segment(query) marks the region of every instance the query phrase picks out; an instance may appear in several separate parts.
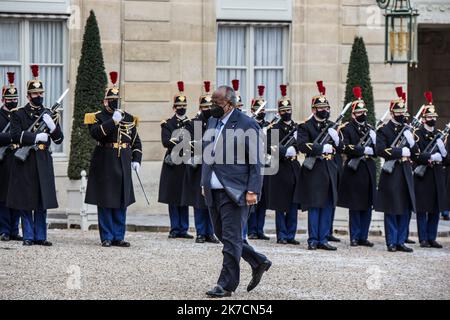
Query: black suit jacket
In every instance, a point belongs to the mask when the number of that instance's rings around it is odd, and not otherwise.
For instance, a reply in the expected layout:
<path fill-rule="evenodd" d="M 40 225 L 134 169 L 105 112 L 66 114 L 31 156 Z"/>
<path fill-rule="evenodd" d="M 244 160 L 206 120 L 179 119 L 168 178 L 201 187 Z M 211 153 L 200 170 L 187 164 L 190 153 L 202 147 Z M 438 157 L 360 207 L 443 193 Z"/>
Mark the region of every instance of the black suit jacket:
<path fill-rule="evenodd" d="M 215 160 L 212 164 L 204 160 L 202 166 L 202 172 L 201 185 L 204 189 L 206 202 L 207 206 L 212 206 L 213 202 L 210 182 L 213 170 L 225 191 L 234 202 L 240 206 L 246 206 L 246 202 L 245 195 L 247 191 L 255 192 L 260 196 L 262 185 L 262 159 L 259 153 L 263 147 L 261 137 L 260 127 L 255 120 L 236 110 L 233 110 L 221 133 L 215 149 Z M 215 129 L 219 120 L 211 117 L 208 122 L 208 128 L 204 136 L 204 153 L 211 152 L 214 145 L 214 139 Z M 244 148 L 244 157 L 239 157 L 238 148 Z M 256 143 L 249 138 L 253 133 L 259 143 Z M 242 132 L 246 132 L 249 136 L 244 136 Z M 233 133 L 232 137 L 229 133 Z M 228 154 L 232 151 L 233 154 Z M 228 163 L 227 158 L 230 158 Z"/>

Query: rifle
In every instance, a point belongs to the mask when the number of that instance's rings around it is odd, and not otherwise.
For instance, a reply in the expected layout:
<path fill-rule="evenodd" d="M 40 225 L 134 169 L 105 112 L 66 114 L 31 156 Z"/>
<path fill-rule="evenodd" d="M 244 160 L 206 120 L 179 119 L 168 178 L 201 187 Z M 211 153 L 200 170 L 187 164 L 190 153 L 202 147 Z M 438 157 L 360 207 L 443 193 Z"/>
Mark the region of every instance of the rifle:
<path fill-rule="evenodd" d="M 6 151 L 9 147 L 9 145 L 5 146 L 0 147 L 0 162 L 3 161 L 4 157 L 6 153 Z M 9 132 L 10 124 L 10 122 L 9 122 L 2 131 L 1 133 L 5 133 Z"/>
<path fill-rule="evenodd" d="M 370 130 L 368 130 L 366 134 L 362 137 L 358 145 L 360 147 L 365 147 L 363 148 L 370 146 L 373 142 L 370 136 Z M 348 167 L 354 171 L 356 171 L 362 159 L 364 159 L 364 156 L 359 157 L 350 159 L 347 165 Z M 383 116 L 378 122 L 375 127 L 376 129 L 383 124 L 385 119 L 389 113 L 388 109 Z"/>
<path fill-rule="evenodd" d="M 255 112 L 251 117 L 252 118 L 256 118 L 259 113 L 260 113 L 262 109 L 264 109 L 267 103 L 267 101 L 265 101 Z"/>
<path fill-rule="evenodd" d="M 438 133 L 434 138 L 427 146 L 424 150 L 423 152 L 426 153 L 430 153 L 432 154 L 436 152 L 437 144 L 437 140 L 440 139 L 445 140 L 446 136 L 450 133 L 450 124 L 449 122 L 443 132 L 438 132 Z M 421 178 L 424 176 L 427 168 L 427 165 L 420 165 L 415 168 L 414 173 L 417 176 Z"/>
<path fill-rule="evenodd" d="M 407 141 L 404 135 L 405 130 L 409 130 L 412 132 L 421 125 L 419 117 L 424 107 L 422 106 L 412 120 L 411 125 L 405 124 L 398 134 L 396 138 L 391 145 L 391 148 L 402 148 L 406 146 Z M 398 160 L 387 160 L 383 165 L 382 170 L 387 173 L 390 174 L 394 171 L 395 165 L 397 161 Z"/>
<path fill-rule="evenodd" d="M 316 144 L 323 146 L 330 138 L 328 131 L 329 128 L 337 129 L 340 123 L 344 117 L 347 111 L 351 106 L 352 102 L 350 102 L 345 106 L 337 119 L 335 123 L 329 123 L 316 138 L 313 143 Z M 308 170 L 312 170 L 313 169 L 317 159 L 318 159 L 318 156 L 307 156 L 303 164 L 303 166 L 307 168 Z"/>
<path fill-rule="evenodd" d="M 32 132 L 39 133 L 43 132 L 46 128 L 46 123 L 42 120 L 44 115 L 44 114 L 48 114 L 53 115 L 61 105 L 62 101 L 69 91 L 69 89 L 66 89 L 63 94 L 62 94 L 51 108 L 50 110 L 45 109 L 41 114 L 33 123 L 27 130 L 27 132 Z M 29 155 L 31 150 L 37 150 L 37 146 L 38 145 L 34 144 L 29 146 L 23 146 L 18 149 L 15 154 L 15 158 L 23 162 L 25 162 Z M 35 126 L 38 128 L 34 131 Z"/>

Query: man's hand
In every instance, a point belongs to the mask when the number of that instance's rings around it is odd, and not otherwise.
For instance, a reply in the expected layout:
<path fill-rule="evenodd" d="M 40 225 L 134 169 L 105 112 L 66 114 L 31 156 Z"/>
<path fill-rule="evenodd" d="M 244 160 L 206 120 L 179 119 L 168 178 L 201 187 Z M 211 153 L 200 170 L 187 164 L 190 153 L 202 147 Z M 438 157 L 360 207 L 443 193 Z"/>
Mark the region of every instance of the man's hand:
<path fill-rule="evenodd" d="M 338 132 L 333 128 L 329 128 L 328 131 L 328 133 L 332 139 L 336 146 L 338 146 L 340 141 Z"/>
<path fill-rule="evenodd" d="M 332 145 L 328 144 L 325 144 L 323 147 L 322 153 L 327 154 L 331 154 L 333 153 L 333 149 Z"/>
<path fill-rule="evenodd" d="M 447 155 L 447 151 L 444 143 L 441 138 L 437 139 L 437 144 L 439 151 L 443 157 L 446 157 Z"/>
<path fill-rule="evenodd" d="M 247 192 L 246 197 L 246 202 L 248 206 L 255 205 L 257 202 L 257 194 L 252 192 Z"/>
<path fill-rule="evenodd" d="M 138 162 L 133 162 L 131 163 L 132 169 L 138 173 L 140 168 L 140 163 Z"/>
<path fill-rule="evenodd" d="M 290 146 L 287 150 L 285 156 L 288 157 L 295 157 L 297 153 L 296 149 L 292 146 Z"/>
<path fill-rule="evenodd" d="M 430 161 L 435 162 L 442 162 L 443 159 L 441 154 L 439 153 L 435 153 L 431 155 Z"/>
<path fill-rule="evenodd" d="M 201 187 L 201 193 L 204 198 L 205 196 L 205 192 L 204 187 Z"/>
<path fill-rule="evenodd" d="M 369 147 L 365 147 L 365 149 L 364 154 L 370 156 L 374 155 L 374 151 L 373 148 Z"/>
<path fill-rule="evenodd" d="M 44 143 L 48 141 L 48 137 L 49 137 L 47 133 L 39 133 L 36 135 L 35 142 L 36 143 L 42 142 Z"/>
<path fill-rule="evenodd" d="M 410 149 L 406 147 L 403 147 L 402 150 L 402 157 L 408 157 L 408 159 L 411 155 Z"/>
<path fill-rule="evenodd" d="M 46 113 L 43 116 L 43 120 L 45 123 L 51 134 L 52 133 L 53 133 L 56 128 L 56 125 L 53 120 L 51 116 Z"/>
<path fill-rule="evenodd" d="M 404 137 L 406 138 L 408 143 L 410 147 L 410 148 L 414 147 L 415 143 L 414 137 L 412 133 L 410 132 L 412 131 L 406 130 L 403 133 Z"/>
<path fill-rule="evenodd" d="M 369 133 L 369 135 L 374 145 L 376 144 L 376 132 L 374 130 L 370 130 Z"/>
<path fill-rule="evenodd" d="M 117 110 L 113 113 L 113 118 L 112 116 L 113 121 L 117 124 L 121 121 L 122 121 L 123 117 L 123 115 L 121 111 Z"/>

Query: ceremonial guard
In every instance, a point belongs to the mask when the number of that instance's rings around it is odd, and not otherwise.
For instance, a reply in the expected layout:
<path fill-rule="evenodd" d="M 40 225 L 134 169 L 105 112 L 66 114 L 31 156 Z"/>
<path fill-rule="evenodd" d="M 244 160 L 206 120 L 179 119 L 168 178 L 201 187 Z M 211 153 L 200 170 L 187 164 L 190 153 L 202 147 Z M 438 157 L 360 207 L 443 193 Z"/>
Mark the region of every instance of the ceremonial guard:
<path fill-rule="evenodd" d="M 425 92 L 425 96 L 428 102 L 423 108 L 422 113 L 422 126 L 414 132 L 418 139 L 417 143 L 421 153 L 416 162 L 417 165 L 415 169 L 414 182 L 416 200 L 417 216 L 417 223 L 420 246 L 424 248 L 443 248 L 436 240 L 437 236 L 440 213 L 446 209 L 445 201 L 447 196 L 445 188 L 445 173 L 443 165 L 443 161 L 448 155 L 445 146 L 442 133 L 435 128 L 438 115 L 433 104 L 432 92 Z"/>
<path fill-rule="evenodd" d="M 232 79 L 232 86 L 235 92 L 237 100 L 236 107 L 237 110 L 242 111 L 243 105 L 243 103 L 242 98 L 239 92 L 240 82 L 238 79 L 234 79 L 233 81 Z"/>
<path fill-rule="evenodd" d="M 374 129 L 367 121 L 367 114 L 368 110 L 362 96 L 362 91 L 360 87 L 354 87 L 353 91 L 355 99 L 352 103 L 352 119 L 343 126 L 340 131 L 344 146 L 343 152 L 346 156 L 346 160 L 344 164 L 343 173 L 340 181 L 338 197 L 338 207 L 349 208 L 349 219 L 350 241 L 350 246 L 365 246 L 372 247 L 373 243 L 368 240 L 368 236 L 376 190 L 376 164 L 374 160 L 376 157 L 375 153 L 376 133 Z"/>
<path fill-rule="evenodd" d="M 135 202 L 135 198 L 132 179 L 132 169 L 139 172 L 142 155 L 142 145 L 137 131 L 138 119 L 130 114 L 121 110 L 120 106 L 121 100 L 119 89 L 117 85 L 118 73 L 113 71 L 110 75 L 112 86 L 106 89 L 105 97 L 103 102 L 104 106 L 103 110 L 85 115 L 85 122 L 89 127 L 90 134 L 98 142 L 92 154 L 85 202 L 97 206 L 100 237 L 103 247 L 117 246 L 122 247 L 129 247 L 130 243 L 125 241 L 126 221 L 126 215 L 127 207 Z"/>
<path fill-rule="evenodd" d="M 381 173 L 375 203 L 375 211 L 384 212 L 384 217 L 386 241 L 387 248 L 389 252 L 401 251 L 406 252 L 414 251 L 404 245 L 407 238 L 410 212 L 412 211 L 416 212 L 416 204 L 411 159 L 415 159 L 419 151 L 413 134 L 409 129 L 405 128 L 406 122 L 407 108 L 401 87 L 397 87 L 398 98 L 391 101 L 390 106 L 391 120 L 377 130 L 376 145 L 376 154 L 385 159 L 384 167 Z M 386 170 L 388 161 L 395 163 L 392 170 Z M 401 144 L 402 140 L 407 142 Z"/>
<path fill-rule="evenodd" d="M 302 166 L 301 173 L 302 188 L 300 194 L 300 202 L 303 210 L 308 210 L 308 250 L 322 249 L 327 250 L 336 250 L 337 248 L 328 244 L 328 238 L 331 228 L 333 210 L 336 207 L 338 191 L 338 167 L 334 158 L 337 153 L 342 151 L 343 145 L 338 133 L 336 129 L 338 125 L 329 121 L 330 111 L 330 105 L 325 95 L 326 91 L 322 81 L 317 82 L 319 95 L 313 97 L 312 102 L 312 108 L 313 116 L 303 124 L 299 125 L 298 144 L 300 151 L 306 155 L 306 159 Z M 305 165 L 311 161 L 311 165 Z"/>
<path fill-rule="evenodd" d="M 187 99 L 184 93 L 184 83 L 179 80 L 178 85 L 179 93 L 174 96 L 173 103 L 173 107 L 174 115 L 170 118 L 161 122 L 161 138 L 162 144 L 167 150 L 164 157 L 160 178 L 158 202 L 169 204 L 170 228 L 169 238 L 182 238 L 193 239 L 194 237 L 188 233 L 189 225 L 189 207 L 182 204 L 183 185 L 182 180 L 185 174 L 187 164 L 183 163 L 176 164 L 172 158 L 172 151 L 174 147 L 183 142 L 183 137 L 188 129 L 190 121 L 186 115 L 187 103 Z M 183 153 L 181 149 L 178 156 L 183 157 Z"/>
<path fill-rule="evenodd" d="M 44 88 L 43 83 L 39 78 L 39 68 L 36 64 L 31 66 L 34 79 L 27 82 L 27 97 L 30 103 L 12 113 L 10 131 L 13 144 L 22 147 L 15 151 L 15 157 L 11 164 L 11 174 L 9 179 L 6 206 L 12 209 L 21 210 L 21 215 L 23 234 L 23 244 L 27 246 L 35 245 L 52 246 L 51 242 L 47 241 L 47 209 L 58 208 L 56 194 L 54 170 L 50 147 L 52 141 L 56 144 L 61 144 L 63 140 L 63 134 L 59 124 L 59 113 L 43 106 L 44 96 Z M 18 159 L 17 156 L 19 151 L 27 149 L 32 147 L 24 158 Z"/>
<path fill-rule="evenodd" d="M 255 207 L 250 213 L 248 221 L 248 239 L 257 240 L 255 239 L 266 240 L 270 240 L 270 237 L 264 234 L 264 229 L 266 213 L 266 203 L 265 198 L 267 193 L 266 189 L 267 181 L 267 176 L 264 176 L 263 181 L 263 185 L 261 193 L 261 198 Z M 251 110 L 252 116 L 256 121 L 259 125 L 261 129 L 266 128 L 269 124 L 265 119 L 266 112 L 265 111 L 265 106 L 266 102 L 263 97 L 265 88 L 264 86 L 258 86 L 259 97 L 252 100 L 251 106 Z"/>
<path fill-rule="evenodd" d="M 14 84 L 14 72 L 7 72 L 9 85 L 5 85 L 2 89 L 2 106 L 0 110 L 0 241 L 8 241 L 13 240 L 20 241 L 24 240 L 19 234 L 20 211 L 19 211 L 6 207 L 6 199 L 8 191 L 8 186 L 12 163 L 14 160 L 13 152 L 17 147 L 17 145 L 12 144 L 12 139 L 10 131 L 10 124 L 12 112 L 17 110 L 18 104 L 18 91 Z"/>
<path fill-rule="evenodd" d="M 291 244 L 298 245 L 299 243 L 295 238 L 297 230 L 297 222 L 299 205 L 300 185 L 300 164 L 297 159 L 297 155 L 299 151 L 297 136 L 298 124 L 292 120 L 292 104 L 290 100 L 287 96 L 287 85 L 281 85 L 281 98 L 278 102 L 278 112 L 281 120 L 267 130 L 267 145 L 268 153 L 279 152 L 279 169 L 276 174 L 267 176 L 266 181 L 266 194 L 267 208 L 276 211 L 276 221 L 277 243 L 282 244 Z M 271 141 L 272 130 L 278 130 L 279 136 L 279 141 Z M 272 162 L 274 158 L 272 154 Z"/>
<path fill-rule="evenodd" d="M 189 123 L 187 127 L 190 133 L 192 149 L 191 160 L 186 169 L 183 181 L 182 206 L 192 206 L 194 209 L 194 218 L 197 235 L 196 238 L 196 243 L 203 243 L 208 242 L 215 243 L 219 243 L 218 239 L 215 237 L 211 219 L 206 204 L 204 196 L 202 195 L 200 183 L 201 181 L 201 160 L 201 155 L 194 154 L 196 144 L 202 145 L 202 138 L 207 126 L 208 120 L 211 116 L 211 108 L 212 102 L 210 90 L 211 85 L 209 81 L 204 81 L 204 92 L 200 98 L 199 103 L 199 113 Z M 196 141 L 195 130 L 201 129 L 201 135 Z"/>

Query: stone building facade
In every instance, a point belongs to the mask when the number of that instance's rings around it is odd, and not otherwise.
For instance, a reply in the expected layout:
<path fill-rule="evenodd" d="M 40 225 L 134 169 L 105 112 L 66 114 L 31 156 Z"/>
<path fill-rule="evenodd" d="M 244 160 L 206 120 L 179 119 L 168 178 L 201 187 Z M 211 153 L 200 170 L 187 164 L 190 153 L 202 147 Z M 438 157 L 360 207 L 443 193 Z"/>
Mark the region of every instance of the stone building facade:
<path fill-rule="evenodd" d="M 64 87 L 69 86 L 74 91 L 84 25 L 90 11 L 94 9 L 100 27 L 106 70 L 122 70 L 123 104 L 126 110 L 140 117 L 141 123 L 139 128 L 144 150 L 143 178 L 153 204 L 147 208 L 137 188 L 138 203 L 130 209 L 137 212 L 166 212 L 165 207 L 156 203 L 160 165 L 164 151 L 160 142 L 160 121 L 172 115 L 170 102 L 176 91 L 176 81 L 184 80 L 189 101 L 188 115 L 192 116 L 196 113 L 203 80 L 210 80 L 216 85 L 234 73 L 245 74 L 245 96 L 247 104 L 255 92 L 258 78 L 270 78 L 272 101 L 276 100 L 276 86 L 282 82 L 290 84 L 288 91 L 294 105 L 294 119 L 301 121 L 310 114 L 310 99 L 316 92 L 315 81 L 323 80 L 327 88 L 327 94 L 336 114 L 343 102 L 347 69 L 353 38 L 358 35 L 364 38 L 368 52 L 377 115 L 381 116 L 395 92 L 394 87 L 400 85 L 409 87 L 409 105 L 415 110 L 422 104 L 423 90 L 433 90 L 440 113 L 450 120 L 450 3 L 445 0 L 417 0 L 412 2 L 419 10 L 419 66 L 416 70 L 404 65 L 384 65 L 384 19 L 374 0 L 132 0 L 58 0 L 44 1 L 8 0 L 0 2 L 0 23 L 19 21 L 22 53 L 14 65 L 23 77 L 28 77 L 27 63 L 33 63 L 26 52 L 30 49 L 26 41 L 36 33 L 25 30 L 34 21 L 63 21 L 61 38 L 63 42 L 60 76 L 64 85 L 53 88 L 53 96 Z M 64 128 L 67 138 L 63 149 L 55 153 L 56 172 L 61 212 L 66 208 L 66 189 L 77 185 L 69 182 L 66 176 L 70 141 L 70 131 L 73 94 L 66 101 L 64 108 Z M 227 40 L 237 42 L 244 36 L 242 58 L 244 62 L 233 67 L 222 65 L 219 49 L 227 50 Z M 259 31 L 269 46 L 283 46 L 275 66 L 258 65 L 258 50 L 270 50 L 258 43 Z M 265 36 L 262 28 L 271 28 L 282 36 Z M 0 68 L 7 68 L 11 62 L 0 55 Z M 244 32 L 236 37 L 231 31 L 234 27 Z M 273 53 L 265 53 L 269 61 Z M 1 83 L 6 78 L 0 74 Z"/>

